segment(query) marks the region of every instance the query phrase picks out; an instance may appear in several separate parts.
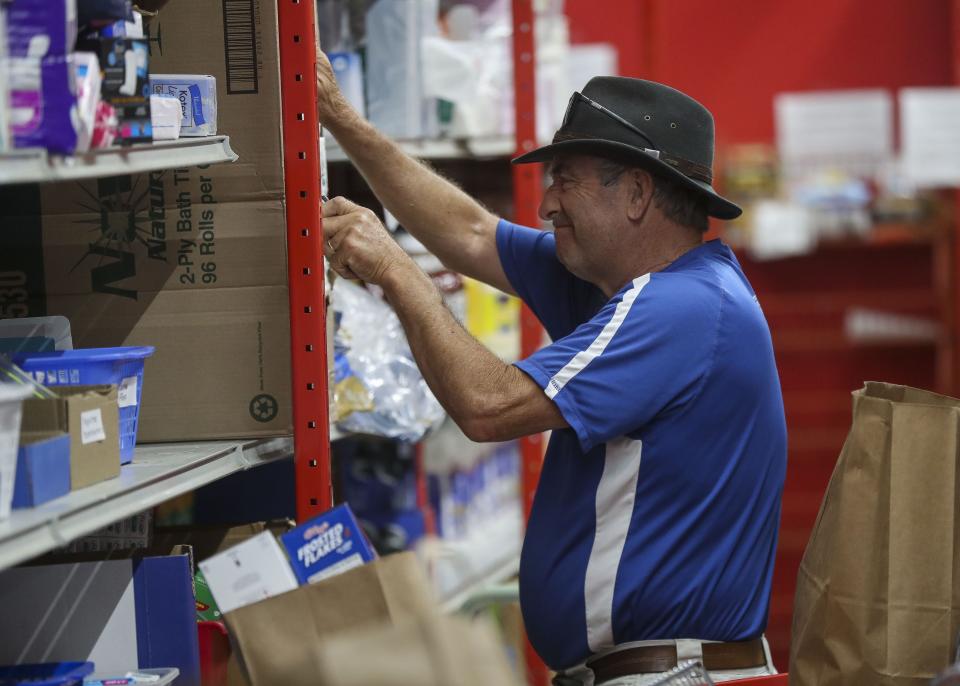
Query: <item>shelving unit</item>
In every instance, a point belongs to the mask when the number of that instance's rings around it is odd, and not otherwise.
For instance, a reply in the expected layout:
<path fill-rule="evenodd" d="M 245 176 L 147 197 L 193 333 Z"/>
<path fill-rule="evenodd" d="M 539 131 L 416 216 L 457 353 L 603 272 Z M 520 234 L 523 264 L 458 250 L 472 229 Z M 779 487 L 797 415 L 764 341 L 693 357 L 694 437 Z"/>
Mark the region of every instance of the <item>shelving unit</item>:
<path fill-rule="evenodd" d="M 80 156 L 50 155 L 43 149 L 31 149 L 0 155 L 0 184 L 42 183 L 141 173 L 169 168 L 208 165 L 235 161 L 237 156 L 230 146 L 229 136 L 213 136 L 201 138 L 186 138 L 178 140 L 96 150 Z"/>
<path fill-rule="evenodd" d="M 513 136 L 490 137 L 401 141 L 399 143 L 404 152 L 418 159 L 433 160 L 472 159 L 477 160 L 503 158 L 512 155 L 516 148 Z M 329 138 L 326 153 L 328 163 L 348 162 L 347 156 L 333 139 Z"/>
<path fill-rule="evenodd" d="M 11 518 L 0 522 L 0 569 L 31 559 L 123 518 L 137 513 L 234 473 L 247 470 L 272 461 L 289 457 L 292 453 L 292 442 L 288 437 L 275 439 L 146 445 L 137 447 L 134 461 L 122 467 L 119 477 L 76 491 L 36 508 L 14 511 Z"/>

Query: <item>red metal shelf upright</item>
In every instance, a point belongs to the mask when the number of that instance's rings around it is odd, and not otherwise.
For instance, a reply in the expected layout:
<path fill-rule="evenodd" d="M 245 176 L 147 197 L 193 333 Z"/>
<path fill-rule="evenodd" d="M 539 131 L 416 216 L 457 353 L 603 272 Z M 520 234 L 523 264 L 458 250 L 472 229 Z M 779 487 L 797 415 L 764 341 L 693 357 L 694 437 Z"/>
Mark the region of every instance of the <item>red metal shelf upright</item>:
<path fill-rule="evenodd" d="M 532 0 L 512 0 L 516 151 L 518 155 L 533 149 L 537 145 L 536 120 L 535 22 Z M 521 225 L 537 226 L 539 222 L 537 210 L 542 191 L 542 171 L 540 165 L 518 165 L 513 168 L 513 193 L 515 221 Z M 543 456 L 543 436 L 538 434 L 521 439 L 521 486 L 525 521 L 529 515 L 540 474 Z M 540 346 L 543 334 L 540 322 L 527 306 L 523 305 L 521 312 L 521 356 L 526 357 L 534 353 Z M 549 680 L 547 668 L 527 641 L 525 648 L 527 682 L 532 686 L 545 686 Z"/>
<path fill-rule="evenodd" d="M 320 193 L 319 124 L 316 107 L 317 87 L 315 75 L 317 54 L 316 22 L 314 0 L 277 0 L 278 6 L 282 110 L 291 342 L 292 386 L 297 519 L 303 521 L 332 507 L 325 301 Z"/>

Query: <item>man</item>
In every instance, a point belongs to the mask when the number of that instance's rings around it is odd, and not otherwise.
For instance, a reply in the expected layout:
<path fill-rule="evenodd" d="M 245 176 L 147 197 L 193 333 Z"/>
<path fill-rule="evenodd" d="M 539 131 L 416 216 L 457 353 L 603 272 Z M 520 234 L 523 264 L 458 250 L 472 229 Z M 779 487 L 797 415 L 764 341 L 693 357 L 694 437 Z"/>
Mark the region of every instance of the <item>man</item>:
<path fill-rule="evenodd" d="M 555 231 L 542 232 L 497 219 L 460 190 L 409 157 L 351 110 L 341 95 L 326 61 L 318 69 L 320 116 L 377 195 L 398 220 L 450 268 L 522 297 L 543 322 L 554 343 L 515 365 L 504 364 L 469 336 L 443 305 L 431 282 L 391 239 L 373 213 L 338 197 L 323 207 L 327 255 L 338 274 L 380 285 L 399 316 L 423 375 L 454 421 L 475 441 L 499 441 L 553 429 L 523 548 L 520 577 L 521 604 L 527 632 L 535 648 L 564 684 L 648 684 L 680 660 L 700 658 L 717 679 L 774 673 L 762 634 L 766 621 L 785 467 L 786 437 L 782 401 L 768 326 L 753 291 L 730 250 L 718 241 L 702 242 L 708 215 L 734 219 L 741 210 L 712 190 L 713 120 L 707 109 L 680 92 L 650 81 L 600 76 L 574 95 L 553 144 L 519 157 L 515 162 L 550 162 L 551 181 L 539 210 Z"/>

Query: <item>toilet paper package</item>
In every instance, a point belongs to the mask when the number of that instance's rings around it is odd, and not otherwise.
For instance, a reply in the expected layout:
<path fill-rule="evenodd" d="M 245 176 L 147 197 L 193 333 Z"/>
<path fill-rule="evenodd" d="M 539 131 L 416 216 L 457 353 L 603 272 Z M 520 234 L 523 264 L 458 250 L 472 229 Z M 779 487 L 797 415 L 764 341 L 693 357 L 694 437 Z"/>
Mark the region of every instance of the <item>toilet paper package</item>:
<path fill-rule="evenodd" d="M 217 131 L 217 89 L 215 77 L 207 75 L 169 74 L 154 74 L 149 77 L 152 94 L 176 98 L 180 102 L 182 119 L 180 137 L 195 137 L 215 135 Z"/>
<path fill-rule="evenodd" d="M 76 85 L 78 124 L 78 139 L 76 150 L 79 154 L 90 150 L 96 121 L 97 110 L 101 100 L 101 87 L 102 83 L 98 57 L 94 53 L 78 52 L 73 55 Z"/>

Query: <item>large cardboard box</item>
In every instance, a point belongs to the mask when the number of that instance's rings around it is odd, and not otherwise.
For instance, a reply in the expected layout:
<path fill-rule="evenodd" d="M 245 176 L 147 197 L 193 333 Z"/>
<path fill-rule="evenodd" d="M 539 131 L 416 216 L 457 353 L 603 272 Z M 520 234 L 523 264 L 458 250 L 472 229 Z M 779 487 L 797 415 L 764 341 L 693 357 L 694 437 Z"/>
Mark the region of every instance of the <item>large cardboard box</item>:
<path fill-rule="evenodd" d="M 212 73 L 218 84 L 219 130 L 228 135 L 240 161 L 206 168 L 182 168 L 144 174 L 52 185 L 0 187 L 0 287 L 12 288 L 0 302 L 0 316 L 64 315 L 72 321 L 75 346 L 155 345 L 144 384 L 139 431 L 140 441 L 182 440 L 275 435 L 291 432 L 288 295 L 287 290 L 276 3 L 271 0 L 172 0 L 148 26 L 153 73 Z"/>

